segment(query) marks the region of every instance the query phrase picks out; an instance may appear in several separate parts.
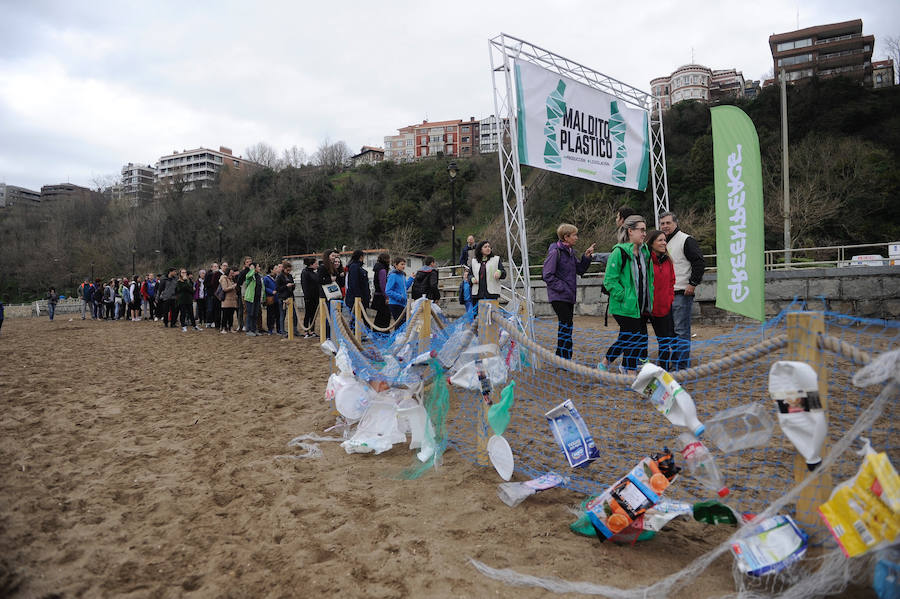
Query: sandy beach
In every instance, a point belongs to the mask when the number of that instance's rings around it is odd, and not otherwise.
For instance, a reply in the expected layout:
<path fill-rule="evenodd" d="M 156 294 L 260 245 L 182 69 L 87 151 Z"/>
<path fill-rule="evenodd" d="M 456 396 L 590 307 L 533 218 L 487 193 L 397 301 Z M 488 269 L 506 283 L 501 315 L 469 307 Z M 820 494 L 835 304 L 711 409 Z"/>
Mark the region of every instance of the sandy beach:
<path fill-rule="evenodd" d="M 44 319 L 7 319 L 0 334 L 0 397 L 2 401 L 0 519 L 0 596 L 33 597 L 546 597 L 547 590 L 511 587 L 482 576 L 468 558 L 530 574 L 629 587 L 651 583 L 682 567 L 727 536 L 731 529 L 716 529 L 691 521 L 676 521 L 654 539 L 628 548 L 574 535 L 567 528 L 583 495 L 553 488 L 511 509 L 497 499 L 498 475 L 448 450 L 441 468 L 413 481 L 397 479 L 400 472 L 413 463 L 414 453 L 399 444 L 383 455 L 349 455 L 336 443 L 319 443 L 324 455 L 318 459 L 289 459 L 303 452 L 286 444 L 304 433 L 320 434 L 335 422 L 335 414 L 323 395 L 331 364 L 314 341 L 164 329 L 160 323 L 108 322 L 61 318 L 51 323 Z M 712 597 L 734 592 L 730 556 L 724 556 L 678 594 L 682 597 Z"/>

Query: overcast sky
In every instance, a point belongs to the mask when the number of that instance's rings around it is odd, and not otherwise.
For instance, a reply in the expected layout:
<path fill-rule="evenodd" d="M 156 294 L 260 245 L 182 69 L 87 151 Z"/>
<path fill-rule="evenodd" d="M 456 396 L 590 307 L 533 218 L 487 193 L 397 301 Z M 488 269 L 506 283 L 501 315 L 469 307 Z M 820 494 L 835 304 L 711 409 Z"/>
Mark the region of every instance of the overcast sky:
<path fill-rule="evenodd" d="M 882 38 L 900 34 L 900 1 L 647 0 L 643 2 L 563 1 L 490 1 L 274 2 L 221 1 L 215 3 L 0 0 L 0 181 L 38 190 L 41 185 L 68 181 L 87 186 L 119 172 L 125 162 L 152 163 L 175 150 L 229 146 L 238 154 L 262 140 L 279 151 L 297 144 L 311 155 L 323 140 L 344 140 L 355 153 L 362 145 L 382 145 L 384 136 L 415 122 L 486 116 L 494 111 L 487 40 L 504 31 L 647 91 L 650 78 L 667 74 L 692 60 L 712 68 L 737 68 L 748 79 L 758 79 L 772 69 L 767 36 L 796 29 L 802 27 L 861 18 L 865 33 L 876 37 L 875 59 L 886 56 Z"/>

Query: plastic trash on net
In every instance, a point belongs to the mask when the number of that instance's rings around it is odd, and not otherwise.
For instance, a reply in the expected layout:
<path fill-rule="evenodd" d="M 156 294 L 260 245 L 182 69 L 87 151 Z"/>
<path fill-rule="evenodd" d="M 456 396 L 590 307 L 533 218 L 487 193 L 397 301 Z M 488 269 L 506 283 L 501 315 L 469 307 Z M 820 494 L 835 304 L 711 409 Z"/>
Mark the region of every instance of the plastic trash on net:
<path fill-rule="evenodd" d="M 730 408 L 717 413 L 706 421 L 706 430 L 705 437 L 713 441 L 718 448 L 725 453 L 765 445 L 770 438 L 774 427 L 774 421 L 771 417 L 767 408 L 760 402 Z"/>
<path fill-rule="evenodd" d="M 341 374 L 348 375 L 353 375 L 353 369 L 349 353 L 345 344 L 341 343 L 339 348 L 335 356 L 335 364 Z"/>
<path fill-rule="evenodd" d="M 396 404 L 391 401 L 372 401 L 361 418 L 354 436 L 340 444 L 348 454 L 373 452 L 379 454 L 390 449 L 394 444 L 406 441 L 406 435 L 399 430 Z"/>
<path fill-rule="evenodd" d="M 808 544 L 808 535 L 798 527 L 796 523 L 789 515 L 775 515 L 747 528 L 730 547 L 740 571 L 751 576 L 757 577 L 780 571 L 804 557 Z"/>
<path fill-rule="evenodd" d="M 680 469 L 675 465 L 673 456 L 665 449 L 662 454 L 644 458 L 624 477 L 585 504 L 585 511 L 591 523 L 596 530 L 598 538 L 602 541 L 622 532 L 660 502 L 663 494 L 675 479 Z M 644 524 L 640 522 L 641 530 Z"/>
<path fill-rule="evenodd" d="M 704 425 L 698 420 L 694 403 L 690 395 L 667 371 L 656 365 L 648 362 L 641 368 L 632 385 L 632 389 L 649 398 L 654 407 L 675 425 L 685 427 L 698 437 L 702 435 L 705 429 Z"/>
<path fill-rule="evenodd" d="M 481 383 L 478 376 L 478 369 L 474 358 L 460 367 L 450 378 L 450 384 L 460 387 L 470 391 L 481 391 Z M 506 382 L 508 373 L 503 358 L 497 355 L 482 360 L 482 365 L 490 383 L 494 387 L 502 385 Z"/>
<path fill-rule="evenodd" d="M 492 435 L 487 442 L 487 449 L 489 460 L 496 471 L 502 479 L 508 481 L 512 476 L 514 469 L 514 457 L 510 446 L 503 436 L 496 435 Z"/>
<path fill-rule="evenodd" d="M 724 479 L 720 472 L 713 456 L 702 442 L 691 433 L 681 433 L 678 438 L 679 447 L 684 461 L 686 473 L 697 481 L 704 487 L 717 493 L 719 497 L 726 497 L 730 492 L 724 483 Z"/>
<path fill-rule="evenodd" d="M 563 452 L 569 465 L 574 468 L 584 466 L 597 459 L 600 455 L 592 436 L 588 430 L 587 426 L 574 404 L 571 400 L 566 400 L 545 414 L 552 433 Z"/>
<path fill-rule="evenodd" d="M 361 418 L 369 406 L 375 395 L 374 390 L 367 384 L 359 380 L 352 377 L 347 378 L 352 378 L 352 382 L 343 386 L 335 392 L 335 407 L 340 414 L 346 418 L 353 420 L 357 420 Z"/>
<path fill-rule="evenodd" d="M 329 377 L 326 387 L 325 394 L 325 401 L 334 401 L 336 397 L 337 392 L 341 390 L 345 387 L 358 381 L 355 377 L 344 375 L 336 373 L 332 373 Z"/>
<path fill-rule="evenodd" d="M 331 339 L 327 339 L 325 342 L 320 345 L 320 347 L 324 353 L 330 357 L 335 356 L 338 350 L 334 343 Z"/>
<path fill-rule="evenodd" d="M 452 333 L 438 352 L 436 357 L 441 365 L 446 369 L 450 368 L 455 364 L 463 350 L 470 346 L 476 336 L 470 327 L 464 327 L 457 330 Z"/>
<path fill-rule="evenodd" d="M 867 452 L 859 469 L 855 476 L 837 486 L 832 492 L 828 501 L 819 506 L 819 512 L 846 557 L 853 557 L 900 542 L 900 478 L 885 452 L 877 453 L 867 444 Z"/>
<path fill-rule="evenodd" d="M 777 361 L 771 367 L 769 373 L 769 394 L 776 402 L 778 413 L 777 417 L 780 428 L 804 458 L 810 471 L 814 470 L 822 461 L 821 452 L 827 432 L 827 422 L 819 397 L 817 373 L 808 363 L 792 361 Z"/>
<path fill-rule="evenodd" d="M 510 507 L 515 507 L 528 497 L 540 491 L 558 486 L 567 482 L 568 478 L 554 472 L 550 472 L 535 479 L 522 482 L 509 482 L 498 485 L 498 496 L 504 503 Z"/>

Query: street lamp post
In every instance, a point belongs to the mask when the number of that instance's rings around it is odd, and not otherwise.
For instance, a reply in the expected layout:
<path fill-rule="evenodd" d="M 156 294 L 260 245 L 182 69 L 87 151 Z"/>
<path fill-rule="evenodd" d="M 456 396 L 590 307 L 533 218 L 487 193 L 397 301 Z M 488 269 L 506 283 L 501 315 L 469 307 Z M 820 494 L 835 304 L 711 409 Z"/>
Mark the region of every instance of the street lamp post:
<path fill-rule="evenodd" d="M 221 265 L 222 257 L 222 238 L 223 226 L 221 222 L 217 223 L 218 235 L 218 261 Z"/>
<path fill-rule="evenodd" d="M 90 279 L 92 283 L 94 280 L 94 263 L 92 262 L 90 263 L 91 271 L 91 275 Z"/>
<path fill-rule="evenodd" d="M 133 281 L 136 277 L 135 260 L 136 251 L 136 247 L 134 245 L 132 248 L 132 279 Z"/>
<path fill-rule="evenodd" d="M 451 161 L 448 166 L 448 173 L 451 186 L 451 190 L 450 194 L 451 198 L 451 260 L 456 261 L 456 238 L 455 223 L 456 212 L 455 203 L 455 181 L 458 171 L 455 161 Z"/>

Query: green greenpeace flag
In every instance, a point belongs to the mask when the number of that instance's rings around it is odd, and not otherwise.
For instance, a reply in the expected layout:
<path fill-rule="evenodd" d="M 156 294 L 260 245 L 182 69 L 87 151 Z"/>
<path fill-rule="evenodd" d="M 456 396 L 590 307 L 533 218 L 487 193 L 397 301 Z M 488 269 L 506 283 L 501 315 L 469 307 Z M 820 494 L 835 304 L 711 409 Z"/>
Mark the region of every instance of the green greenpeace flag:
<path fill-rule="evenodd" d="M 732 105 L 711 108 L 715 174 L 717 279 L 716 307 L 762 321 L 764 320 L 764 238 L 761 164 L 758 137 L 753 123 L 743 111 Z"/>

